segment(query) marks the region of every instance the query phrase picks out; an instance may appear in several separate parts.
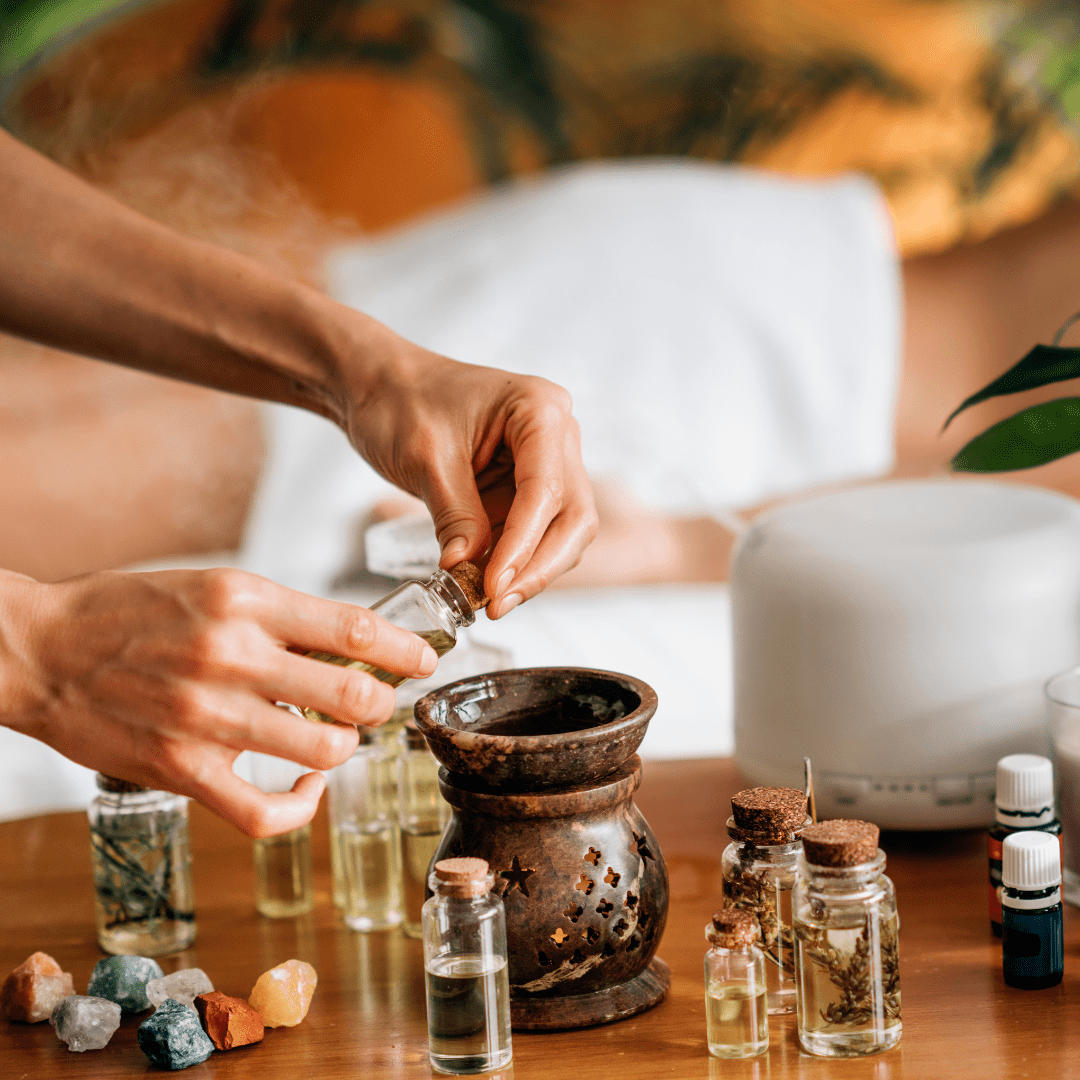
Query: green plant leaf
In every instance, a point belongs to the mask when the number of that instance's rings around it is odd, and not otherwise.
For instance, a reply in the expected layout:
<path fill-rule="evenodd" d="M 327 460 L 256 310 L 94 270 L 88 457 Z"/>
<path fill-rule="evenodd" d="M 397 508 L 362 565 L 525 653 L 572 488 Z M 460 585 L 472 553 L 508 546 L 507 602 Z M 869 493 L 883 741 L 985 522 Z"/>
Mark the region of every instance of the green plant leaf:
<path fill-rule="evenodd" d="M 955 455 L 951 462 L 952 470 L 970 472 L 1001 472 L 1032 468 L 1058 459 L 1080 450 L 1080 397 L 1059 399 L 1034 406 L 1005 419 L 973 439 Z"/>
<path fill-rule="evenodd" d="M 1080 348 L 1043 345 L 1036 345 L 1015 365 L 981 390 L 966 399 L 948 418 L 943 426 L 942 431 L 963 411 L 976 404 L 994 397 L 1012 394 L 1054 383 L 1080 377 Z"/>

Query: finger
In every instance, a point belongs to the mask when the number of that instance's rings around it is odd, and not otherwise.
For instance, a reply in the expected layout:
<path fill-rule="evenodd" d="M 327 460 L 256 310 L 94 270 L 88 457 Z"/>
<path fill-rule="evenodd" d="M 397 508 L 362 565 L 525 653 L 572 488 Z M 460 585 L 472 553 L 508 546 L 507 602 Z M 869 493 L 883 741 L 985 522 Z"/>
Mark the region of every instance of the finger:
<path fill-rule="evenodd" d="M 235 751 L 250 750 L 295 762 L 308 768 L 324 770 L 332 768 L 350 758 L 359 743 L 355 723 L 319 723 L 300 716 L 294 712 L 252 699 L 250 694 L 237 692 L 221 700 L 215 716 L 215 738 Z M 391 713 L 393 706 L 393 695 L 391 690 Z"/>
<path fill-rule="evenodd" d="M 284 701 L 302 708 L 310 708 L 351 725 L 378 726 L 390 718 L 396 706 L 394 688 L 365 671 L 287 652 L 275 652 L 272 668 L 265 668 L 254 675 L 252 688 L 268 699 Z"/>
<path fill-rule="evenodd" d="M 580 460 L 579 439 L 576 423 L 571 419 L 559 433 L 558 457 L 555 461 L 554 434 L 534 430 L 517 450 L 517 490 L 502 536 L 493 551 L 486 572 L 486 588 L 492 599 L 489 609 L 491 618 L 498 618 L 545 587 L 554 576 L 573 565 L 596 532 L 596 514 L 591 488 Z M 537 557 L 542 541 L 556 518 L 562 518 L 561 525 Z M 528 579 L 519 583 L 519 577 L 528 568 Z"/>
<path fill-rule="evenodd" d="M 490 523 L 481 500 L 471 461 L 455 457 L 431 466 L 425 478 L 422 494 L 432 516 L 441 551 L 440 567 L 451 568 L 468 559 L 476 559 L 486 554 L 490 541 Z"/>
<path fill-rule="evenodd" d="M 319 772 L 307 773 L 299 778 L 288 793 L 266 794 L 234 773 L 229 765 L 224 762 L 208 771 L 204 779 L 194 782 L 186 793 L 252 838 L 263 838 L 288 832 L 309 823 L 315 815 L 326 782 Z"/>
<path fill-rule="evenodd" d="M 430 646 L 415 634 L 395 626 L 368 609 L 360 606 L 318 598 L 275 585 L 287 596 L 276 595 L 271 591 L 259 613 L 259 624 L 283 643 L 368 663 L 375 667 L 411 678 L 426 678 L 434 672 L 438 664 L 438 656 Z M 291 700 L 282 694 L 280 700 Z"/>

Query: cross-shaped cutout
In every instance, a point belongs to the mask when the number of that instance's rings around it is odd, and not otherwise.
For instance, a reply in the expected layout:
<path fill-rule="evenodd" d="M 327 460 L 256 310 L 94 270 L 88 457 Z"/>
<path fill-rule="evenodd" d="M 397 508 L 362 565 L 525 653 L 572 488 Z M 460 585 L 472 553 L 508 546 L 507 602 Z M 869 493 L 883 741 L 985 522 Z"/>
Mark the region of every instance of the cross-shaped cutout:
<path fill-rule="evenodd" d="M 638 898 L 635 894 L 628 892 L 625 899 L 626 908 L 633 909 L 637 906 Z"/>
<path fill-rule="evenodd" d="M 606 900 L 602 900 L 598 905 L 596 910 L 603 918 L 607 919 L 609 915 L 614 909 L 614 905 Z"/>
<path fill-rule="evenodd" d="M 631 853 L 640 855 L 644 861 L 655 858 L 649 847 L 648 840 L 644 834 L 639 837 L 636 833 L 632 833 L 634 840 L 629 849 Z"/>
<path fill-rule="evenodd" d="M 591 892 L 594 887 L 595 883 L 584 874 L 582 874 L 578 882 L 574 887 L 576 891 L 580 891 L 587 895 Z"/>
<path fill-rule="evenodd" d="M 525 880 L 534 873 L 533 869 L 521 868 L 518 856 L 513 856 L 511 869 L 501 871 L 500 876 L 508 882 L 507 886 L 503 895 L 508 896 L 516 887 L 524 896 L 529 897 L 529 891 Z"/>
<path fill-rule="evenodd" d="M 571 905 L 561 913 L 572 922 L 577 922 L 578 918 L 583 914 L 583 907 L 571 904 Z"/>
<path fill-rule="evenodd" d="M 550 937 L 557 947 L 561 947 L 564 942 L 568 939 L 569 935 L 560 926 Z"/>
<path fill-rule="evenodd" d="M 586 940 L 591 945 L 596 943 L 600 938 L 600 932 L 594 928 L 589 927 L 586 931 Z"/>
<path fill-rule="evenodd" d="M 613 888 L 618 886 L 621 875 L 617 873 L 609 866 L 606 874 L 603 880 Z"/>
<path fill-rule="evenodd" d="M 590 846 L 589 851 L 583 856 L 584 860 L 594 866 L 597 866 L 602 856 L 600 851 Z"/>

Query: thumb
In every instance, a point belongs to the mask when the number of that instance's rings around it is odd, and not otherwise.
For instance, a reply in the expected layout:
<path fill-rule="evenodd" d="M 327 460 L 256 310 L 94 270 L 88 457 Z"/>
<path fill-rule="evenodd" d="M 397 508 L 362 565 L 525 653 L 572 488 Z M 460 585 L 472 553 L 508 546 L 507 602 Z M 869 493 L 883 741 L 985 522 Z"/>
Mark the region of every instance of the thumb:
<path fill-rule="evenodd" d="M 474 561 L 486 554 L 491 540 L 490 524 L 479 494 L 471 463 L 459 460 L 450 463 L 441 471 L 430 475 L 423 495 L 434 522 L 435 532 L 441 548 L 440 567 L 450 568 L 465 560 Z"/>

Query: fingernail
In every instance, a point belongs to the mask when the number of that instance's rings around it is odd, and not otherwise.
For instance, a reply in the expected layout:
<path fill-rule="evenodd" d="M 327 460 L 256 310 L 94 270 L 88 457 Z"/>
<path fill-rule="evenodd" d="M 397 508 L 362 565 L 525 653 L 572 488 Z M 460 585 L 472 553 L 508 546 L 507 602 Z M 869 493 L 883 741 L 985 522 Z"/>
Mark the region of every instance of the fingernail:
<path fill-rule="evenodd" d="M 465 539 L 460 537 L 450 540 L 443 550 L 442 558 L 453 565 L 464 559 L 467 548 L 467 543 Z"/>
<path fill-rule="evenodd" d="M 522 595 L 518 593 L 511 593 L 503 599 L 499 606 L 499 613 L 498 617 L 501 618 L 522 603 L 523 599 Z"/>
<path fill-rule="evenodd" d="M 418 670 L 422 677 L 426 677 L 434 673 L 438 665 L 438 655 L 432 647 L 425 645 L 422 653 Z"/>
<path fill-rule="evenodd" d="M 514 578 L 515 572 L 513 568 L 509 568 L 500 575 L 495 584 L 495 598 L 500 597 L 504 591 L 508 588 Z M 520 602 L 520 596 L 517 601 Z"/>

